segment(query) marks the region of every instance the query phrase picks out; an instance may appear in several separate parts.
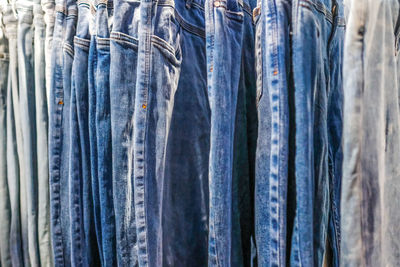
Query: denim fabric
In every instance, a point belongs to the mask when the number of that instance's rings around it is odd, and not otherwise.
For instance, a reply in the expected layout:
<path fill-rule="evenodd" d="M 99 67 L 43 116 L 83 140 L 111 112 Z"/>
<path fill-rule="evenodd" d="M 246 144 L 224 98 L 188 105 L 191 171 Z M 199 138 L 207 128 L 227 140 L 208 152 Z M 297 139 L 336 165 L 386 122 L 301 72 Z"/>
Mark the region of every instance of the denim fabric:
<path fill-rule="evenodd" d="M 135 205 L 138 241 L 139 266 L 207 266 L 208 200 L 208 169 L 210 122 L 210 111 L 207 96 L 204 6 L 204 1 L 167 1 L 144 1 L 140 2 L 139 47 L 134 122 L 134 166 L 135 188 Z"/>
<path fill-rule="evenodd" d="M 230 266 L 238 264 L 233 246 L 238 242 L 235 238 L 234 220 L 235 213 L 232 209 L 235 205 L 233 175 L 235 123 L 237 104 L 237 100 L 241 70 L 241 62 L 236 55 L 241 55 L 242 47 L 244 14 L 241 7 L 237 1 L 205 1 L 206 10 L 207 52 L 208 89 L 211 112 L 210 156 L 209 161 L 210 219 L 208 247 L 208 264 L 212 266 Z"/>
<path fill-rule="evenodd" d="M 95 17 L 97 16 L 94 16 L 91 27 L 93 31 L 92 32 L 89 48 L 88 77 L 88 115 L 90 154 L 90 168 L 91 176 L 92 194 L 92 198 L 94 210 L 94 223 L 99 251 L 100 260 L 103 265 L 102 237 L 101 226 L 100 200 L 98 176 L 98 172 L 97 165 L 98 167 L 97 147 L 96 124 L 96 93 L 97 57 L 97 49 L 95 31 L 96 26 Z M 93 10 L 95 8 L 92 6 Z"/>
<path fill-rule="evenodd" d="M 58 0 L 56 3 L 56 17 L 52 47 L 52 60 L 51 65 L 52 71 L 50 97 L 49 144 L 50 193 L 51 205 L 52 239 L 54 262 L 55 266 L 71 266 L 71 245 L 70 222 L 70 216 L 69 171 L 70 111 L 71 73 L 73 58 L 73 38 L 75 34 L 75 30 L 77 15 L 77 9 L 76 2 L 72 0 Z"/>
<path fill-rule="evenodd" d="M 320 266 L 324 260 L 328 235 L 330 216 L 338 216 L 332 212 L 331 205 L 337 208 L 338 204 L 333 192 L 338 192 L 337 188 L 332 187 L 339 185 L 341 177 L 337 177 L 332 168 L 341 165 L 340 158 L 335 155 L 341 144 L 340 128 L 342 96 L 341 72 L 343 39 L 344 18 L 342 16 L 342 1 L 322 0 L 298 0 L 293 2 L 293 27 L 292 44 L 295 109 L 295 172 L 296 194 L 296 211 L 290 259 L 291 265 L 313 265 Z M 338 228 L 334 238 L 330 237 L 330 241 L 339 237 Z M 339 265 L 336 258 L 333 263 Z"/>
<path fill-rule="evenodd" d="M 255 202 L 256 240 L 259 266 L 286 266 L 286 253 L 287 223 L 286 219 L 287 207 L 289 132 L 289 102 L 290 52 L 290 42 L 291 2 L 284 0 L 276 0 L 272 1 L 259 1 L 258 8 L 253 11 L 257 29 L 256 44 L 257 66 L 257 102 L 259 123 L 256 161 Z"/>
<path fill-rule="evenodd" d="M 47 102 L 50 103 L 51 73 L 52 69 L 51 68 L 52 43 L 53 38 L 53 34 L 55 22 L 55 0 L 42 0 L 41 3 L 42 9 L 44 13 L 45 31 L 45 42 L 44 46 L 45 56 L 44 54 L 45 60 L 45 68 L 46 86 L 46 90 Z"/>
<path fill-rule="evenodd" d="M 112 21 L 112 0 L 107 5 L 107 1 L 102 1 L 98 0 L 96 8 L 96 31 L 97 65 L 95 78 L 96 88 L 96 116 L 95 121 L 97 144 L 97 153 L 98 191 L 100 203 L 100 215 L 102 244 L 103 266 L 116 266 L 116 254 L 115 221 L 113 201 L 112 170 L 111 132 L 110 99 L 110 85 L 109 81 L 110 75 L 110 54 L 109 23 L 111 29 Z M 106 5 L 110 6 L 109 10 Z"/>
<path fill-rule="evenodd" d="M 9 68 L 8 77 L 7 100 L 7 176 L 10 199 L 11 211 L 10 244 L 11 261 L 13 266 L 23 266 L 26 258 L 22 247 L 22 224 L 25 220 L 21 213 L 22 201 L 24 197 L 21 193 L 20 177 L 23 177 L 22 152 L 22 137 L 20 121 L 19 99 L 18 80 L 18 67 L 17 44 L 17 20 L 12 10 L 11 5 L 6 5 L 3 11 L 3 22 L 7 39 L 9 44 Z"/>
<path fill-rule="evenodd" d="M 74 59 L 72 67 L 71 87 L 70 128 L 70 145 L 69 180 L 70 192 L 71 246 L 72 264 L 82 266 L 100 266 L 99 252 L 94 225 L 94 217 L 91 176 L 90 167 L 90 151 L 88 117 L 88 59 L 90 40 L 90 31 L 89 29 L 92 18 L 89 1 L 82 0 L 78 2 L 78 17 L 76 35 L 74 38 Z"/>
<path fill-rule="evenodd" d="M 122 0 L 120 1 L 114 1 L 114 13 L 113 26 L 110 38 L 110 103 L 112 142 L 112 158 L 117 160 L 112 160 L 112 166 L 113 188 L 114 188 L 113 197 L 115 216 L 116 238 L 116 251 L 118 266 L 138 266 L 138 257 L 137 238 L 135 218 L 133 167 L 133 117 L 135 101 L 136 74 L 138 50 L 139 1 L 134 1 Z"/>
<path fill-rule="evenodd" d="M 346 1 L 348 11 L 343 70 L 344 89 L 343 164 L 343 171 L 341 217 L 342 236 L 341 261 L 341 266 L 398 266 L 400 262 L 399 252 L 400 244 L 400 236 L 398 204 L 400 200 L 400 180 L 399 151 L 400 147 L 399 74 L 399 48 L 400 6 L 398 0 L 380 1 L 365 0 L 367 1 Z"/>
<path fill-rule="evenodd" d="M 8 76 L 9 64 L 8 41 L 6 37 L 2 19 L 3 11 L 0 6 L 0 216 L 1 220 L 0 235 L 0 265 L 6 267 L 11 266 L 10 240 L 11 218 L 11 211 L 10 198 L 7 177 L 7 101 Z"/>
<path fill-rule="evenodd" d="M 44 20 L 44 14 L 39 0 L 35 0 L 33 8 L 34 40 L 34 68 L 35 90 L 36 129 L 37 147 L 37 183 L 38 197 L 37 201 L 38 205 L 37 217 L 38 223 L 38 239 L 40 262 L 40 266 L 53 266 L 52 260 L 50 230 L 50 209 L 49 186 L 48 144 L 48 111 L 46 87 L 45 64 L 45 40 L 46 28 Z"/>
<path fill-rule="evenodd" d="M 23 152 L 24 175 L 20 182 L 26 186 L 26 197 L 28 241 L 29 264 L 35 266 L 40 266 L 40 258 L 38 238 L 38 187 L 37 144 L 36 119 L 36 110 L 35 99 L 36 95 L 34 65 L 34 49 L 32 40 L 34 39 L 33 24 L 33 1 L 22 1 L 19 0 L 15 3 L 18 16 L 18 37 L 17 35 L 18 56 L 19 96 L 21 119 L 21 124 L 23 144 Z"/>

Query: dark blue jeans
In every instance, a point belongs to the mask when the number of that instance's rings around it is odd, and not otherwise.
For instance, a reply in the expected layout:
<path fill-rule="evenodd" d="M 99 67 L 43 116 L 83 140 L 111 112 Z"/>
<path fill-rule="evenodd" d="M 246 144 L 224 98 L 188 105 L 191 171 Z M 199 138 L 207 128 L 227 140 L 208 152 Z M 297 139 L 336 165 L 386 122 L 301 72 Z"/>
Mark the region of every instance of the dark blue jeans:
<path fill-rule="evenodd" d="M 90 10 L 90 1 L 79 1 L 78 8 L 78 17 L 76 35 L 74 38 L 74 59 L 72 67 L 71 88 L 70 125 L 70 151 L 69 174 L 70 198 L 71 240 L 72 265 L 95 266 L 100 265 L 99 252 L 94 224 L 94 217 L 91 176 L 90 167 L 90 150 L 89 137 L 88 114 L 88 59 L 90 40 L 90 36 L 89 27 L 92 16 Z"/>
<path fill-rule="evenodd" d="M 207 265 L 208 221 L 208 168 L 210 125 L 210 112 L 207 94 L 204 6 L 204 1 L 173 1 L 166 0 L 157 2 L 144 0 L 140 4 L 141 14 L 139 28 L 139 45 L 134 122 L 134 156 L 135 202 L 139 264 L 153 266 L 202 266 Z"/>

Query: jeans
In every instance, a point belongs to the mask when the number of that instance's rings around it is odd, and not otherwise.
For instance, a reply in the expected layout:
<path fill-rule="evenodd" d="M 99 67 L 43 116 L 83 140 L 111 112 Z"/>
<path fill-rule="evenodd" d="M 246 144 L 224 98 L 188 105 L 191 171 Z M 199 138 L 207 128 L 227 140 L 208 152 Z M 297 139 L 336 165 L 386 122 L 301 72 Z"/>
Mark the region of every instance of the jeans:
<path fill-rule="evenodd" d="M 45 39 L 46 29 L 44 19 L 44 14 L 41 6 L 40 1 L 35 0 L 33 8 L 34 40 L 34 68 L 35 90 L 36 127 L 37 152 L 37 173 L 38 203 L 37 219 L 38 221 L 38 239 L 40 262 L 40 266 L 52 266 L 51 244 L 50 235 L 50 210 L 49 187 L 48 143 L 48 112 L 46 86 L 45 63 Z"/>
<path fill-rule="evenodd" d="M 51 75 L 51 70 L 52 72 L 51 66 L 52 44 L 54 27 L 55 23 L 55 0 L 42 0 L 41 5 L 44 13 L 45 31 L 45 42 L 44 46 L 45 56 L 44 54 L 45 60 L 45 69 L 46 85 L 46 89 L 47 103 L 51 102 L 50 101 Z"/>
<path fill-rule="evenodd" d="M 229 1 L 206 1 L 207 58 L 208 84 L 208 93 L 211 111 L 211 126 L 209 167 L 210 213 L 210 222 L 208 246 L 208 264 L 212 266 L 230 266 L 238 264 L 237 253 L 234 246 L 237 244 L 235 226 L 235 213 L 233 209 L 236 199 L 235 185 L 233 181 L 234 143 L 237 102 L 241 70 L 241 62 L 237 56 L 241 54 L 242 49 L 244 25 L 244 13 L 240 4 L 234 0 Z"/>
<path fill-rule="evenodd" d="M 115 266 L 117 262 L 116 257 L 116 246 L 115 221 L 113 201 L 112 166 L 111 133 L 110 98 L 110 35 L 109 24 L 112 24 L 112 1 L 98 1 L 96 9 L 96 31 L 97 65 L 95 79 L 96 87 L 96 106 L 95 121 L 97 144 L 97 169 L 98 189 L 94 192 L 99 194 L 100 208 L 103 266 Z M 110 8 L 107 8 L 107 3 Z"/>
<path fill-rule="evenodd" d="M 10 240 L 11 218 L 11 211 L 10 198 L 7 177 L 7 101 L 8 76 L 9 64 L 8 41 L 5 35 L 5 31 L 3 26 L 2 15 L 0 15 L 0 216 L 2 222 L 0 232 L 0 262 L 1 266 L 11 266 Z M 1 9 L 0 12 L 4 12 Z"/>
<path fill-rule="evenodd" d="M 287 229 L 286 214 L 290 215 L 287 209 L 289 133 L 289 83 L 291 66 L 290 61 L 290 39 L 289 35 L 291 19 L 291 2 L 283 0 L 276 0 L 272 1 L 259 1 L 258 6 L 254 11 L 254 17 L 257 29 L 256 40 L 257 74 L 257 102 L 259 123 L 256 160 L 255 203 L 256 237 L 258 266 L 286 266 L 286 251 Z"/>
<path fill-rule="evenodd" d="M 327 253 L 327 238 L 336 256 L 332 261 L 335 266 L 339 265 L 337 255 L 339 234 L 337 208 L 339 204 L 336 196 L 341 178 L 335 170 L 341 166 L 340 147 L 341 142 L 342 90 L 341 70 L 344 26 L 343 9 L 342 1 L 322 0 L 299 0 L 293 2 L 293 19 L 292 52 L 294 88 L 295 144 L 295 154 L 296 214 L 294 220 L 290 257 L 290 265 L 321 265 Z M 335 224 L 329 224 L 330 216 L 334 218 Z M 336 231 L 330 231 L 328 227 L 334 227 Z"/>
<path fill-rule="evenodd" d="M 19 97 L 21 116 L 21 123 L 24 157 L 23 156 L 24 172 L 24 176 L 21 180 L 22 185 L 26 187 L 26 205 L 28 240 L 28 248 L 30 265 L 36 266 L 40 265 L 40 258 L 38 238 L 38 187 L 37 144 L 36 119 L 36 111 L 35 98 L 36 96 L 34 64 L 34 49 L 32 41 L 34 34 L 32 27 L 33 21 L 33 2 L 29 1 L 24 2 L 16 1 L 16 5 L 18 16 L 18 57 Z"/>
<path fill-rule="evenodd" d="M 202 266 L 207 265 L 208 213 L 208 168 L 210 125 L 210 111 L 207 94 L 204 6 L 203 1 L 172 1 L 167 0 L 155 2 L 149 1 L 140 1 L 139 46 L 134 121 L 134 159 L 135 201 L 139 266 Z"/>
<path fill-rule="evenodd" d="M 99 251 L 94 226 L 94 215 L 90 166 L 90 152 L 88 117 L 88 57 L 90 41 L 90 33 L 89 29 L 92 16 L 90 9 L 90 2 L 82 0 L 78 2 L 78 17 L 76 35 L 74 38 L 74 60 L 72 65 L 71 88 L 70 125 L 70 148 L 69 177 L 70 199 L 71 239 L 72 265 L 95 266 L 100 266 Z"/>
<path fill-rule="evenodd" d="M 70 115 L 71 73 L 73 58 L 73 38 L 75 34 L 75 30 L 77 15 L 77 7 L 75 1 L 67 0 L 58 0 L 56 3 L 56 17 L 52 47 L 52 60 L 51 65 L 52 70 L 50 98 L 49 109 L 50 107 L 49 132 L 49 158 L 50 180 L 51 215 L 52 229 L 52 239 L 54 262 L 55 266 L 71 266 L 71 260 L 70 210 L 69 205 L 70 196 L 69 183 L 69 167 Z"/>
<path fill-rule="evenodd" d="M 399 71 L 400 63 L 399 58 L 400 6 L 398 1 L 347 1 L 348 15 L 345 42 L 343 72 L 344 91 L 343 166 L 341 221 L 342 236 L 341 241 L 341 266 L 396 266 L 400 264 L 399 252 L 400 240 L 399 242 L 400 231 L 398 224 L 400 217 L 398 210 L 400 184 L 399 183 L 400 172 L 399 161 L 400 138 L 399 87 L 400 78 Z"/>
<path fill-rule="evenodd" d="M 110 101 L 112 148 L 112 158 L 117 160 L 112 160 L 112 176 L 113 186 L 116 190 L 113 191 L 113 198 L 115 215 L 116 245 L 116 251 L 118 266 L 138 266 L 138 254 L 135 212 L 133 170 L 133 118 L 135 103 L 136 74 L 138 51 L 139 1 L 132 1 L 122 0 L 120 1 L 113 1 L 114 5 L 114 12 L 113 27 L 110 36 L 110 78 Z"/>
<path fill-rule="evenodd" d="M 29 259 L 25 253 L 29 251 L 23 251 L 22 228 L 22 223 L 23 225 L 27 218 L 22 216 L 22 208 L 25 198 L 21 189 L 20 179 L 23 175 L 23 166 L 22 161 L 23 157 L 21 124 L 20 117 L 19 100 L 18 77 L 17 33 L 17 20 L 12 10 L 11 5 L 7 5 L 3 11 L 3 22 L 5 26 L 5 33 L 8 40 L 9 50 L 9 63 L 7 97 L 7 176 L 11 210 L 10 243 L 11 262 L 13 266 L 22 266 Z"/>

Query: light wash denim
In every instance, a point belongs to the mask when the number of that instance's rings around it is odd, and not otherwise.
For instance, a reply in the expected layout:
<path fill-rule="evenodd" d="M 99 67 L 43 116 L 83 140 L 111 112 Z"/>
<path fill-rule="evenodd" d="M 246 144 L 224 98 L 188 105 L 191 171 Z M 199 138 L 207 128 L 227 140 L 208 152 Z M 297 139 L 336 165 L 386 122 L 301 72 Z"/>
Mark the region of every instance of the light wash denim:
<path fill-rule="evenodd" d="M 39 0 L 35 0 L 33 7 L 34 44 L 34 68 L 35 90 L 35 99 L 37 151 L 37 183 L 36 183 L 38 195 L 38 209 L 37 213 L 38 227 L 38 239 L 40 262 L 40 266 L 53 266 L 52 259 L 52 253 L 50 231 L 50 209 L 49 186 L 48 144 L 48 102 L 46 90 L 45 59 L 45 40 L 46 28 L 44 20 L 44 13 L 41 4 Z"/>
<path fill-rule="evenodd" d="M 207 92 L 206 53 L 204 9 L 204 1 L 145 1 L 140 2 L 139 45 L 134 121 L 134 187 L 139 266 L 206 266 L 208 259 L 207 251 L 208 237 L 208 215 L 209 211 L 208 176 L 210 125 L 210 111 Z"/>
<path fill-rule="evenodd" d="M 22 216 L 22 209 L 25 198 L 21 186 L 20 179 L 23 175 L 22 152 L 22 137 L 20 119 L 19 100 L 18 77 L 17 33 L 17 19 L 10 4 L 5 3 L 3 11 L 3 22 L 6 36 L 8 40 L 9 48 L 9 68 L 8 77 L 7 100 L 7 176 L 11 210 L 10 245 L 11 261 L 13 266 L 23 266 L 26 259 L 28 259 L 24 253 L 22 239 L 22 224 L 27 218 Z"/>
<path fill-rule="evenodd" d="M 341 70 L 343 54 L 344 21 L 342 0 L 294 0 L 292 4 L 292 52 L 294 92 L 294 110 L 291 114 L 296 122 L 291 127 L 295 132 L 295 144 L 290 157 L 294 157 L 294 168 L 296 207 L 293 229 L 291 236 L 290 259 L 290 265 L 297 266 L 321 266 L 324 261 L 333 262 L 333 266 L 338 266 L 339 215 L 337 210 L 339 206 L 337 194 L 341 181 L 340 172 L 335 172 L 341 164 L 341 154 L 342 86 Z M 327 239 L 334 252 L 334 259 L 327 259 Z M 332 218 L 335 223 L 329 223 Z M 334 230 L 329 229 L 334 226 Z"/>
<path fill-rule="evenodd" d="M 257 102 L 259 123 L 258 134 L 256 164 L 255 201 L 256 241 L 258 266 L 286 266 L 287 244 L 287 216 L 292 216 L 287 209 L 288 198 L 287 194 L 288 190 L 289 140 L 289 93 L 292 89 L 290 85 L 290 73 L 291 69 L 290 52 L 291 1 L 281 0 L 265 1 L 259 0 L 258 6 L 253 13 L 257 31 L 256 37 L 257 77 Z"/>
<path fill-rule="evenodd" d="M 398 204 L 400 200 L 400 153 L 400 120 L 399 101 L 400 63 L 399 59 L 400 9 L 399 0 L 373 0 L 355 1 L 345 1 L 348 12 L 344 54 L 343 75 L 344 84 L 343 169 L 341 217 L 341 266 L 400 266 L 400 230 L 399 226 L 400 214 L 398 208 Z"/>
<path fill-rule="evenodd" d="M 7 92 L 8 84 L 9 64 L 8 41 L 5 35 L 5 31 L 2 19 L 4 10 L 0 6 L 0 216 L 1 220 L 0 235 L 0 265 L 6 267 L 11 266 L 10 234 L 11 226 L 11 211 L 10 198 L 7 177 L 7 101 Z"/>
<path fill-rule="evenodd" d="M 138 253 L 135 214 L 133 163 L 133 122 L 135 103 L 136 73 L 137 66 L 138 48 L 139 7 L 141 1 L 118 0 L 120 1 L 113 1 L 114 7 L 114 12 L 113 27 L 110 36 L 110 101 L 112 148 L 112 168 L 113 186 L 116 190 L 113 191 L 113 199 L 115 215 L 116 239 L 116 251 L 118 266 L 138 266 Z"/>
<path fill-rule="evenodd" d="M 46 89 L 47 103 L 51 102 L 50 101 L 51 75 L 52 70 L 51 67 L 52 44 L 53 34 L 55 22 L 55 0 L 42 0 L 41 3 L 42 9 L 44 13 L 45 31 L 45 42 L 44 46 L 45 56 L 44 54 L 45 60 L 45 69 L 46 85 Z"/>
<path fill-rule="evenodd" d="M 74 59 L 72 67 L 71 82 L 70 133 L 69 181 L 70 197 L 71 243 L 71 261 L 73 266 L 100 266 L 99 252 L 94 224 L 93 194 L 92 189 L 90 166 L 90 151 L 88 117 L 88 57 L 90 41 L 90 27 L 92 18 L 90 1 L 85 0 L 77 1 L 78 7 L 78 17 L 76 35 L 74 38 Z"/>
<path fill-rule="evenodd" d="M 51 80 L 50 101 L 49 106 L 50 110 L 49 127 L 49 158 L 50 180 L 51 220 L 51 231 L 54 261 L 54 266 L 71 266 L 71 244 L 70 221 L 70 208 L 69 171 L 70 112 L 71 76 L 73 57 L 74 53 L 73 46 L 77 16 L 77 8 L 76 1 L 70 0 L 56 0 L 56 15 L 54 32 L 52 46 L 52 60 L 51 65 L 52 73 Z"/>

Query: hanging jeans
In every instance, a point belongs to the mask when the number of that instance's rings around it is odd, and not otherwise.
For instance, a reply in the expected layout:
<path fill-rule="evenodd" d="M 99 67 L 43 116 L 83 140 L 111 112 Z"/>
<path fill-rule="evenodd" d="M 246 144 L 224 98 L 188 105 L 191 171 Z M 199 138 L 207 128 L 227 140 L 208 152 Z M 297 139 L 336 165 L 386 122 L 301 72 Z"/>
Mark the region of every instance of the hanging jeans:
<path fill-rule="evenodd" d="M 321 266 L 326 257 L 328 240 L 334 254 L 333 264 L 338 267 L 339 215 L 338 211 L 339 203 L 338 193 L 341 179 L 339 170 L 341 165 L 341 147 L 342 87 L 341 71 L 343 48 L 344 27 L 343 8 L 342 1 L 328 0 L 297 0 L 293 2 L 292 52 L 294 87 L 294 111 L 290 115 L 295 117 L 295 156 L 295 184 L 296 208 L 290 252 L 290 264 L 296 266 Z M 332 218 L 336 222 L 333 224 L 328 223 Z M 330 231 L 329 227 L 334 227 L 334 231 Z"/>
<path fill-rule="evenodd" d="M 288 171 L 289 133 L 289 82 L 291 66 L 290 61 L 290 40 L 289 36 L 291 17 L 291 2 L 284 0 L 275 0 L 271 1 L 259 1 L 258 6 L 253 12 L 257 30 L 256 40 L 257 74 L 257 102 L 259 123 L 257 147 L 255 192 L 256 240 L 258 260 L 258 266 L 285 266 L 287 249 L 286 245 L 287 231 L 286 217 L 287 211 Z"/>
<path fill-rule="evenodd" d="M 11 224 L 11 210 L 9 190 L 7 176 L 7 101 L 8 103 L 7 96 L 9 65 L 8 41 L 5 35 L 5 31 L 3 26 L 2 15 L 0 15 L 0 216 L 2 224 L 0 231 L 0 265 L 6 267 L 11 266 L 10 234 Z M 0 13 L 4 11 L 0 9 Z"/>
<path fill-rule="evenodd" d="M 71 88 L 70 123 L 70 148 L 69 177 L 70 199 L 71 241 L 72 265 L 95 266 L 100 266 L 99 252 L 94 225 L 94 216 L 90 167 L 89 137 L 88 116 L 88 56 L 90 41 L 90 25 L 92 17 L 90 7 L 90 1 L 84 0 L 78 2 L 78 16 L 76 34 L 74 38 L 74 60 L 72 65 Z"/>
<path fill-rule="evenodd" d="M 69 168 L 70 114 L 71 72 L 74 52 L 73 47 L 73 38 L 75 34 L 75 29 L 77 17 L 77 9 L 76 2 L 71 0 L 57 0 L 56 5 L 56 17 L 52 47 L 52 60 L 51 65 L 52 71 L 50 97 L 49 140 L 50 197 L 51 203 L 52 240 L 54 261 L 55 266 L 71 266 L 71 244 L 70 221 L 70 211 Z"/>
<path fill-rule="evenodd" d="M 139 46 L 134 122 L 134 157 L 135 203 L 139 266 L 207 266 L 208 215 L 208 168 L 210 125 L 210 112 L 207 94 L 204 5 L 204 1 L 140 1 Z"/>
<path fill-rule="evenodd" d="M 8 40 L 9 50 L 9 68 L 8 77 L 7 100 L 7 176 L 9 193 L 10 197 L 11 213 L 10 242 L 11 261 L 13 266 L 23 266 L 24 262 L 28 262 L 29 258 L 27 255 L 28 250 L 23 250 L 23 234 L 27 232 L 22 230 L 22 225 L 25 225 L 26 217 L 22 217 L 22 213 L 25 201 L 25 194 L 22 190 L 20 179 L 23 175 L 23 166 L 22 161 L 23 157 L 21 123 L 20 118 L 19 99 L 18 76 L 17 34 L 17 20 L 10 5 L 6 5 L 5 10 L 3 10 L 3 20 L 6 36 Z"/>
<path fill-rule="evenodd" d="M 344 114 L 343 171 L 341 221 L 342 233 L 341 266 L 399 266 L 400 229 L 398 224 L 400 217 L 398 206 L 400 199 L 400 117 L 399 102 L 400 62 L 399 57 L 400 15 L 399 11 L 400 7 L 398 0 L 382 1 L 351 1 L 345 1 L 349 10 L 346 30 L 343 79 L 344 83 Z"/>
<path fill-rule="evenodd" d="M 112 172 L 113 186 L 116 190 L 113 191 L 113 198 L 115 215 L 116 245 L 116 253 L 119 266 L 138 266 L 138 253 L 135 214 L 133 167 L 133 117 L 135 101 L 136 74 L 138 50 L 138 39 L 139 11 L 140 1 L 120 0 L 122 1 L 114 1 L 114 15 L 112 31 L 110 35 L 110 79 L 110 101 L 112 148 L 112 158 L 117 160 L 112 160 Z"/>

